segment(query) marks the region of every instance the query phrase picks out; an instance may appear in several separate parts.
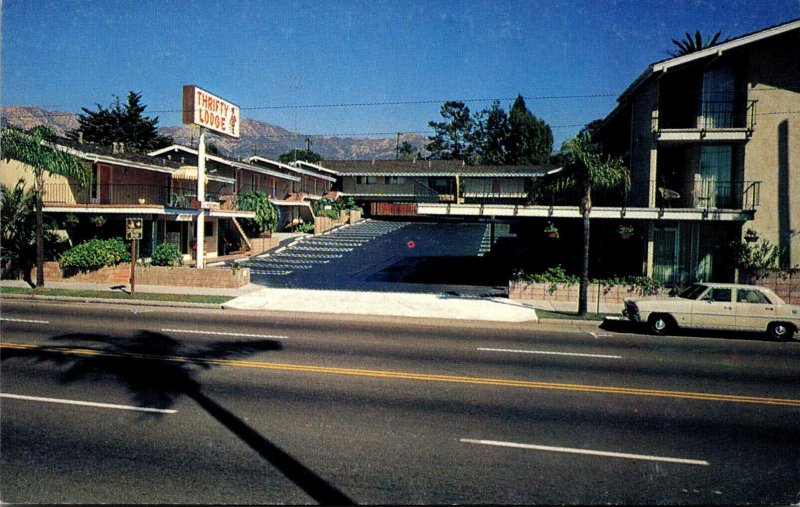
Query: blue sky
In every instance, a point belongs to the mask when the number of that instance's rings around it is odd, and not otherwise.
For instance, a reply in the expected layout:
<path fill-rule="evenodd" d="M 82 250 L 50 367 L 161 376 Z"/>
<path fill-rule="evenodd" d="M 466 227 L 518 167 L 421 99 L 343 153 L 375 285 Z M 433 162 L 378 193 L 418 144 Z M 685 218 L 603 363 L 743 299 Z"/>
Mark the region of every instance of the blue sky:
<path fill-rule="evenodd" d="M 590 120 L 604 116 L 614 107 L 616 96 L 651 62 L 667 58 L 672 39 L 699 28 L 705 35 L 721 30 L 724 36 L 735 36 L 800 17 L 800 0 L 699 0 L 677 1 L 623 0 L 449 1 L 357 0 L 345 1 L 146 0 L 66 1 L 5 0 L 2 4 L 2 101 L 3 105 L 32 105 L 68 112 L 111 102 L 114 94 L 124 97 L 129 90 L 140 91 L 150 114 L 159 116 L 161 126 L 178 125 L 182 84 L 196 84 L 241 106 L 243 115 L 307 134 L 328 135 L 428 131 L 428 120 L 438 120 L 441 100 L 487 99 L 467 103 L 473 111 L 489 106 L 491 98 L 510 99 L 520 92 L 533 112 L 553 126 L 557 145 Z M 294 108 L 285 106 L 367 103 L 420 102 L 415 104 Z"/>

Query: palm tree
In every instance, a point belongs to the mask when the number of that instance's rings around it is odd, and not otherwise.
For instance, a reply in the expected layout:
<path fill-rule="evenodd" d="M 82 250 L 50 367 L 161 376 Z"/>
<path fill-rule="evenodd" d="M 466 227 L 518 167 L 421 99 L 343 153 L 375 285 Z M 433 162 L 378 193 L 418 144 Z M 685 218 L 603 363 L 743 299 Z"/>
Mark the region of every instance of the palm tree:
<path fill-rule="evenodd" d="M 32 172 L 34 177 L 35 208 L 36 218 L 36 264 L 37 268 L 36 287 L 44 287 L 44 238 L 43 215 L 44 182 L 46 175 L 59 175 L 74 179 L 82 186 L 88 181 L 88 174 L 82 160 L 73 155 L 55 148 L 48 140 L 55 137 L 53 132 L 45 126 L 38 126 L 26 132 L 13 127 L 5 128 L 0 135 L 0 146 L 2 146 L 2 159 L 7 160 L 15 160 L 28 166 Z"/>
<path fill-rule="evenodd" d="M 678 47 L 678 50 L 669 53 L 673 56 L 680 56 L 703 50 L 716 44 L 722 32 L 718 31 L 711 38 L 704 41 L 702 35 L 697 29 L 693 37 L 687 32 L 684 39 L 680 40 L 672 39 L 673 44 Z"/>
<path fill-rule="evenodd" d="M 35 196 L 32 190 L 25 190 L 24 180 L 20 180 L 13 188 L 9 188 L 4 185 L 0 185 L 0 223 L 2 248 L 0 248 L 0 261 L 3 273 L 17 274 L 20 270 L 25 274 L 29 273 L 30 261 L 34 256 L 35 248 L 35 215 L 34 208 Z"/>
<path fill-rule="evenodd" d="M 581 196 L 580 209 L 583 220 L 583 247 L 579 294 L 578 315 L 586 315 L 588 306 L 590 219 L 592 200 L 591 194 L 593 189 L 623 187 L 626 194 L 630 188 L 630 174 L 620 158 L 614 158 L 601 155 L 598 146 L 592 143 L 590 134 L 585 133 L 567 141 L 562 145 L 562 153 L 566 161 L 563 170 L 543 184 L 547 186 L 560 189 L 575 188 L 579 190 Z"/>

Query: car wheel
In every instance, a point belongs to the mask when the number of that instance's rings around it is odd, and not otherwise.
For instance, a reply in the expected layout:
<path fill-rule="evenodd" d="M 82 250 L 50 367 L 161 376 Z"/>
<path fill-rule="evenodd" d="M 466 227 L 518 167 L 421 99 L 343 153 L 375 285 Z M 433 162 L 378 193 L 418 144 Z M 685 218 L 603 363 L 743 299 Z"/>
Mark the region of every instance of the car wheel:
<path fill-rule="evenodd" d="M 789 340 L 793 336 L 794 332 L 793 328 L 788 325 L 784 323 L 776 322 L 772 322 L 768 327 L 767 331 L 771 338 L 778 341 L 784 341 Z"/>
<path fill-rule="evenodd" d="M 648 325 L 651 332 L 656 335 L 665 335 L 671 330 L 672 324 L 670 317 L 662 314 L 652 314 L 648 319 Z"/>

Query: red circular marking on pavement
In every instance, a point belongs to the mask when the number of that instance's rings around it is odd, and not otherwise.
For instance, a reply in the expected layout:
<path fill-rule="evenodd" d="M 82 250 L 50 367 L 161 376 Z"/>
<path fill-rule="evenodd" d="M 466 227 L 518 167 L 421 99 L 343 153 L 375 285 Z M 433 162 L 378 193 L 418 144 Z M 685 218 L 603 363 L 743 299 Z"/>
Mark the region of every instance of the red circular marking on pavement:
<path fill-rule="evenodd" d="M 416 245 L 414 241 L 413 240 L 409 240 L 407 243 L 407 247 L 410 249 L 416 248 L 415 247 Z"/>

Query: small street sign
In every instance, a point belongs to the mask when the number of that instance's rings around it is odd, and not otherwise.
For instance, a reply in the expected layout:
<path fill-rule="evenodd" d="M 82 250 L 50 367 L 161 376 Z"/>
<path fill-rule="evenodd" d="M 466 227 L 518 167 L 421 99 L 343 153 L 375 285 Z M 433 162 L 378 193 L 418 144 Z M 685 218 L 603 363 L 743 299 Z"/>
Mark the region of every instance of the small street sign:
<path fill-rule="evenodd" d="M 126 240 L 138 240 L 142 239 L 143 235 L 143 222 L 141 218 L 127 218 L 126 221 Z"/>

